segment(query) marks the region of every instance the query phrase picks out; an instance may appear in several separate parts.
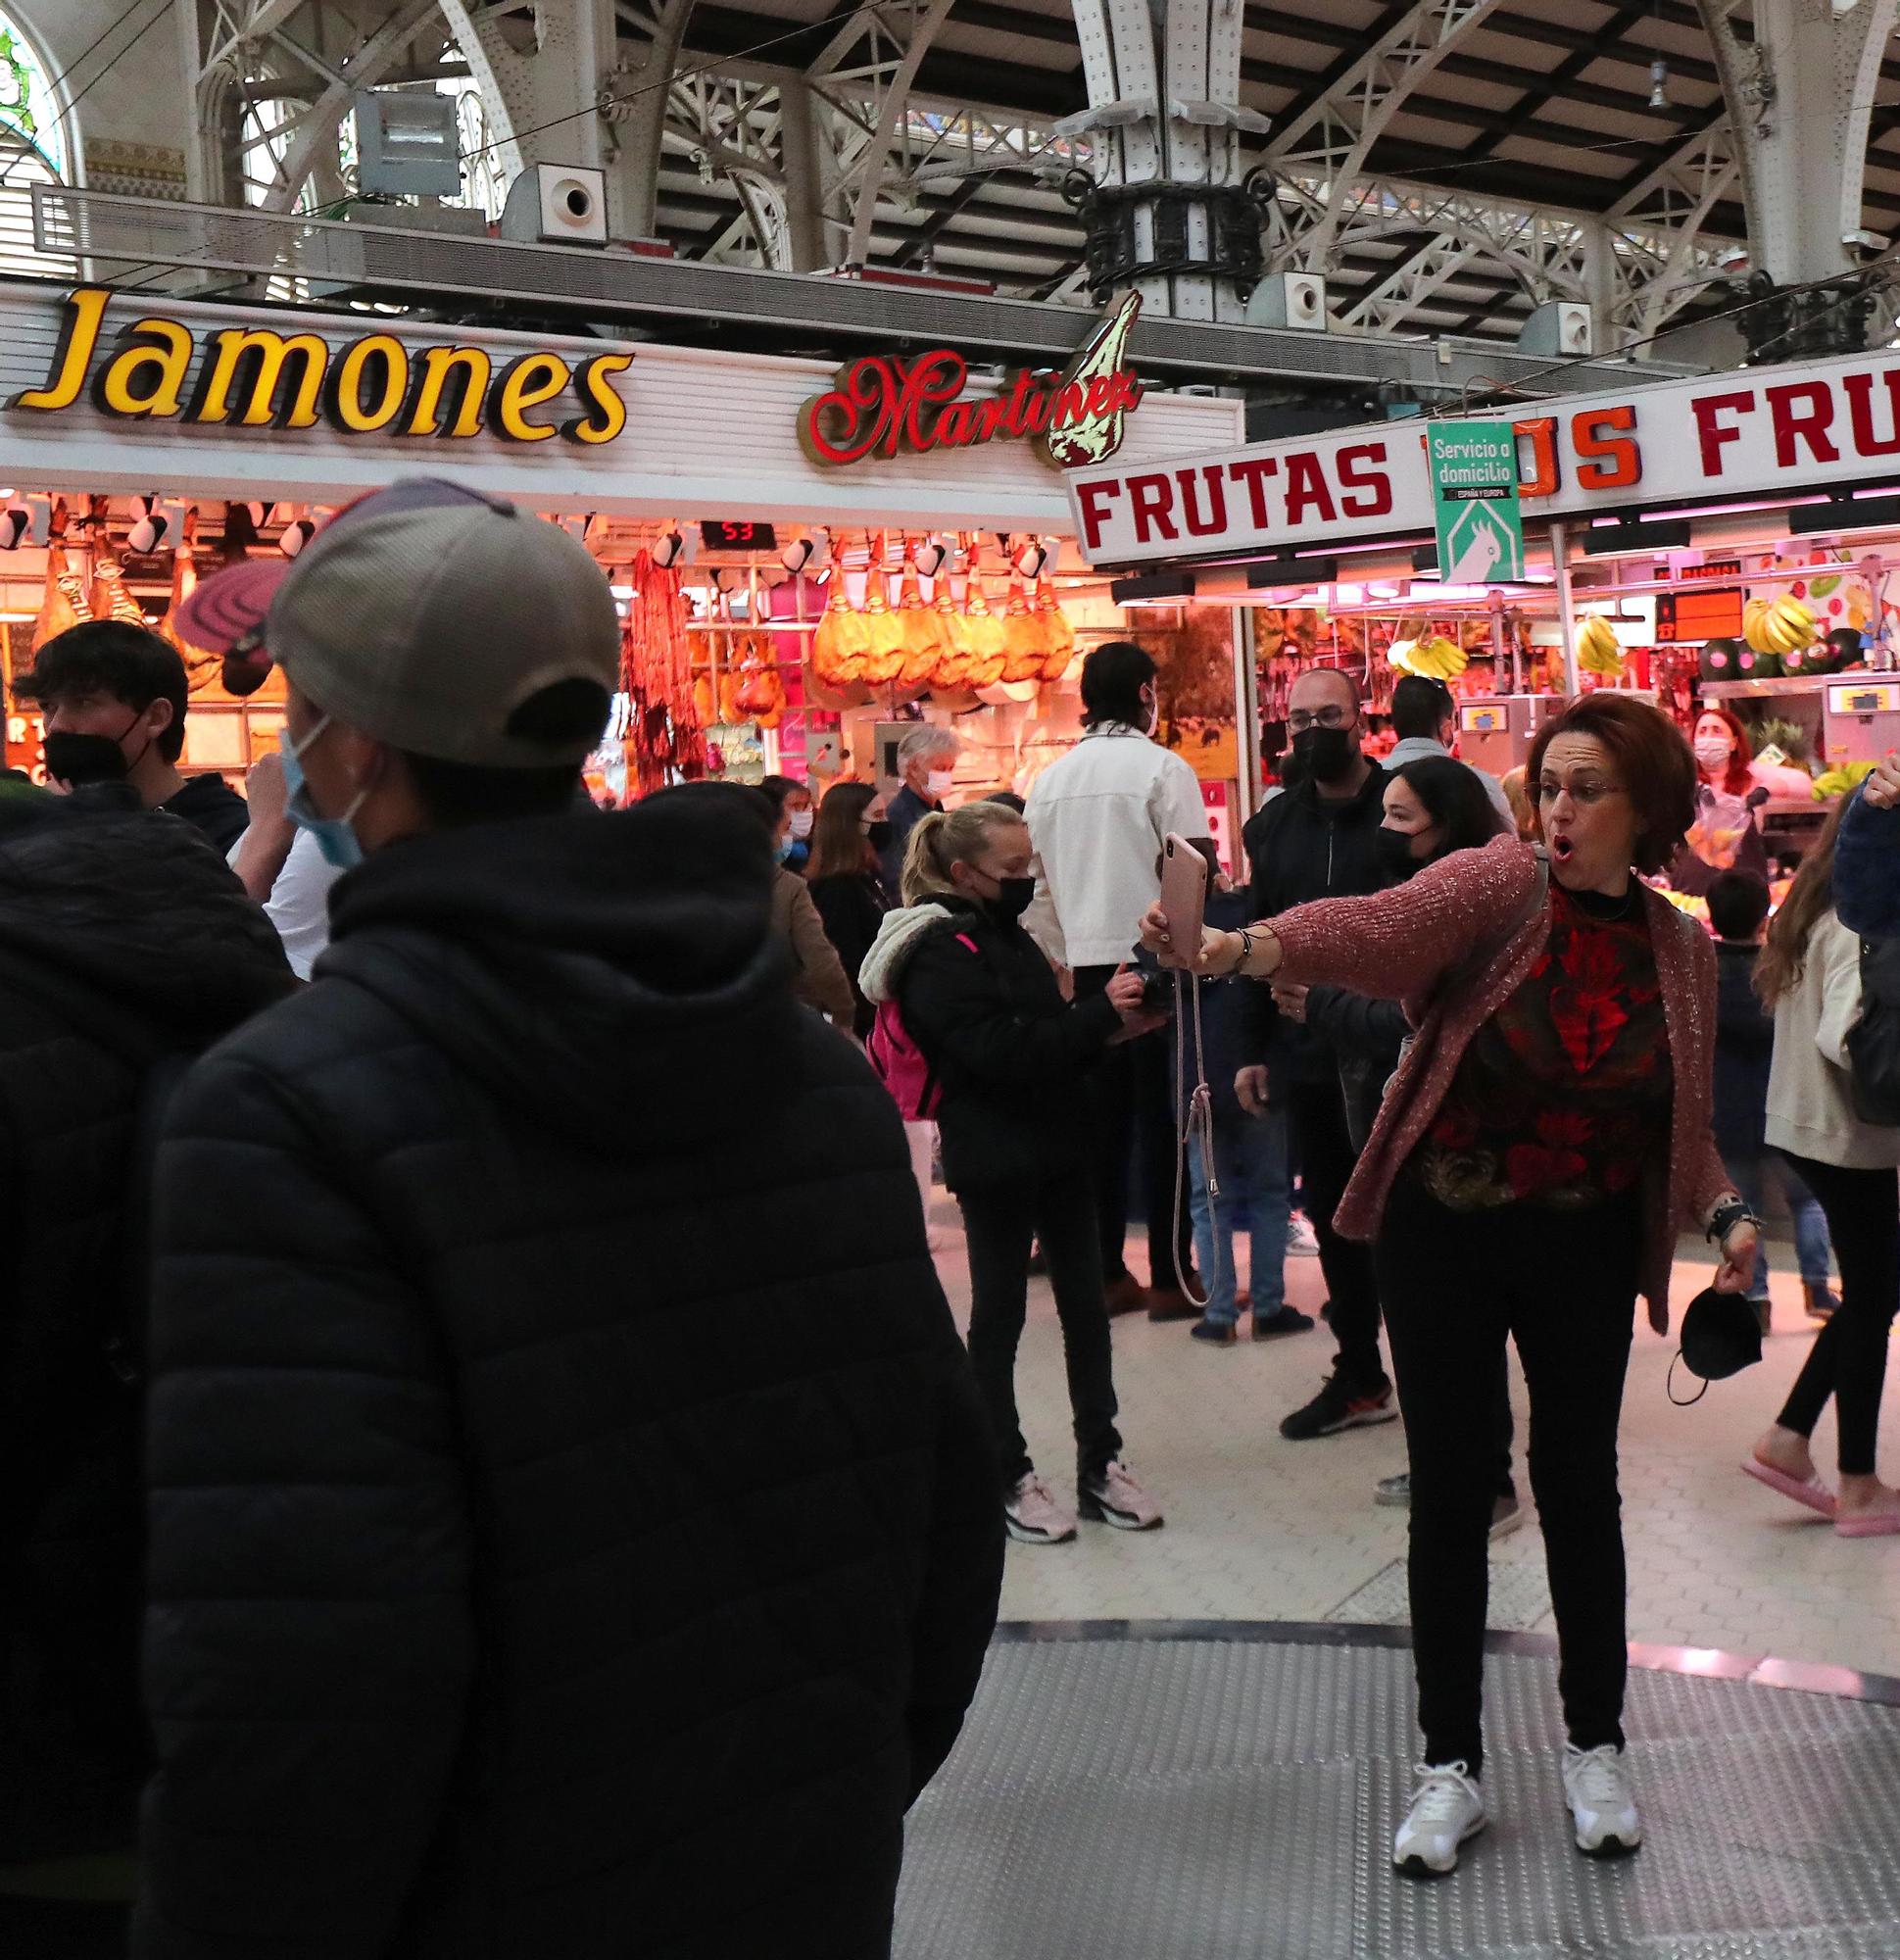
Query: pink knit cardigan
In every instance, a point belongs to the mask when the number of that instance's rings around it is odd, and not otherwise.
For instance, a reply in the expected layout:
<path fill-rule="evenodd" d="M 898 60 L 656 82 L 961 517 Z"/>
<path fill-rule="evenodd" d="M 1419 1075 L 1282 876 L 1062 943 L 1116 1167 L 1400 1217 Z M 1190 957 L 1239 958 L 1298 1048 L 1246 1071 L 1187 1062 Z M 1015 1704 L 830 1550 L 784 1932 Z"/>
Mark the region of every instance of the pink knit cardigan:
<path fill-rule="evenodd" d="M 1402 1003 L 1417 1033 L 1388 1086 L 1379 1117 L 1335 1217 L 1337 1229 L 1348 1239 L 1375 1238 L 1395 1177 L 1434 1121 L 1471 1038 L 1527 977 L 1549 940 L 1552 902 L 1548 897 L 1533 911 L 1538 876 L 1535 851 L 1506 837 L 1479 850 L 1457 852 L 1428 867 L 1404 886 L 1376 896 L 1310 903 L 1268 921 L 1283 950 L 1277 977 L 1300 985 L 1335 985 Z M 1652 1173 L 1643 1182 L 1644 1245 L 1640 1285 L 1656 1331 L 1667 1331 L 1669 1283 L 1678 1232 L 1686 1222 L 1701 1227 L 1719 1199 L 1734 1189 L 1715 1145 L 1711 1128 L 1717 976 L 1713 951 L 1703 928 L 1652 891 L 1644 901 L 1663 1001 L 1674 1083 L 1667 1185 Z M 1476 955 L 1480 963 L 1469 975 L 1456 970 Z"/>

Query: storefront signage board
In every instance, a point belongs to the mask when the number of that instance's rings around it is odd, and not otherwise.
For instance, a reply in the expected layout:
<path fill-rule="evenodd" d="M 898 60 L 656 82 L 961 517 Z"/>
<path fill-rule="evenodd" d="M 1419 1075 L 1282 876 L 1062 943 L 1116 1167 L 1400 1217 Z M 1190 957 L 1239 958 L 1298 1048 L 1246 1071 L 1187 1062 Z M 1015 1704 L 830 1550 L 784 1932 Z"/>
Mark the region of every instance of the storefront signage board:
<path fill-rule="evenodd" d="M 1684 504 L 1808 496 L 1827 487 L 1900 474 L 1900 353 L 1883 350 L 1852 357 L 1631 386 L 1625 390 L 1555 399 L 1534 411 L 1473 418 L 1510 428 L 1517 442 L 1519 499 L 1526 517 L 1579 517 Z M 1099 566 L 1137 565 L 1434 532 L 1437 504 L 1426 444 L 1431 423 L 1389 421 L 1337 432 L 1137 465 L 1127 460 L 1071 473 L 1066 483 L 1082 549 Z"/>
<path fill-rule="evenodd" d="M 992 396 L 966 397 L 970 364 L 953 349 L 940 348 L 914 354 L 861 356 L 840 370 L 834 387 L 802 403 L 797 433 L 807 458 L 824 467 L 842 467 L 871 457 L 966 449 L 1003 439 L 1024 439 L 1041 459 L 1057 469 L 1102 462 L 1122 448 L 1128 416 L 1142 402 L 1142 384 L 1124 359 L 1125 344 L 1141 310 L 1141 295 L 1130 293 L 1060 371 L 1020 369 Z"/>
<path fill-rule="evenodd" d="M 1449 583 L 1480 585 L 1496 582 L 1521 582 L 1525 574 L 1525 554 L 1518 486 L 1517 441 L 1510 424 L 1473 420 L 1429 422 L 1426 432 L 1433 490 L 1438 562 L 1442 578 Z"/>
<path fill-rule="evenodd" d="M 231 306 L 122 294 L 107 301 L 81 386 L 69 407 L 0 412 L 0 483 L 35 490 L 339 503 L 400 476 L 432 473 L 549 512 L 874 528 L 1067 533 L 1070 512 L 1060 476 L 1020 440 L 866 459 L 845 470 L 814 466 L 797 441 L 800 407 L 834 381 L 832 364 L 768 355 L 436 324 L 380 314 Z M 561 361 L 573 379 L 542 405 L 525 398 L 558 377 L 550 364 L 534 388 L 518 381 L 514 406 L 549 434 L 526 440 L 491 425 L 446 434 L 466 419 L 460 375 L 446 373 L 433 433 L 410 433 L 420 406 L 405 402 L 383 427 L 337 426 L 319 383 L 315 419 L 303 416 L 300 362 L 291 360 L 268 398 L 303 425 L 249 421 L 253 377 L 233 366 L 220 421 L 187 418 L 225 331 L 263 328 L 322 343 L 326 382 L 352 348 L 367 340 L 396 342 L 414 379 L 433 349 L 479 350 L 493 383 L 528 356 Z M 177 416 L 116 414 L 93 399 L 93 383 L 139 321 L 162 315 L 188 338 Z M 61 292 L 0 280 L 0 402 L 46 389 L 62 375 L 63 330 L 73 317 Z M 1241 404 L 1150 391 L 1126 424 L 1120 457 L 1130 462 L 1232 447 L 1242 436 Z M 592 363 L 619 361 L 595 370 L 624 409 L 625 424 L 606 442 L 565 439 L 560 424 L 601 413 L 576 385 Z M 375 417 L 394 355 L 380 344 L 360 355 L 351 372 Z M 171 368 L 160 362 L 118 375 L 122 391 L 170 391 Z M 137 345 L 175 362 L 183 342 L 156 333 Z"/>

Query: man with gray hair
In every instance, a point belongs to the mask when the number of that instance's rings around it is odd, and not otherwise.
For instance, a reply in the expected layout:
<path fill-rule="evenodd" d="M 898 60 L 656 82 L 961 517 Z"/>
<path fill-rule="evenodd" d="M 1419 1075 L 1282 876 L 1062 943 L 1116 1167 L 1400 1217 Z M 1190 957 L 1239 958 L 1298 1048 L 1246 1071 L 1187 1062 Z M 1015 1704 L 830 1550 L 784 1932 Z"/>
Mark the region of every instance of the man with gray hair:
<path fill-rule="evenodd" d="M 893 900 L 900 898 L 901 875 L 909 834 L 925 814 L 944 808 L 943 800 L 950 789 L 961 743 L 950 730 L 926 724 L 917 727 L 904 737 L 898 749 L 898 771 L 903 784 L 888 804 L 889 841 L 880 858 L 882 880 Z"/>

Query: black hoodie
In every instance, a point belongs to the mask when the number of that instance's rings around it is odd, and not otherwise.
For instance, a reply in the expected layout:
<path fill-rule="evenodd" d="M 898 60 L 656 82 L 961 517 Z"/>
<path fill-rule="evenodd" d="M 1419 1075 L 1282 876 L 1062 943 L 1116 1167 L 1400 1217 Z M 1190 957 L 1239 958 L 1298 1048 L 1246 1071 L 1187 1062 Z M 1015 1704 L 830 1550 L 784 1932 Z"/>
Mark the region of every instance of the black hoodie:
<path fill-rule="evenodd" d="M 137 1710 L 135 1649 L 140 1583 L 137 1399 L 109 1359 L 143 1312 L 130 1241 L 134 1126 L 148 1060 L 162 1053 L 192 1054 L 295 985 L 274 932 L 217 855 L 184 820 L 142 810 L 130 787 L 101 785 L 63 799 L 19 792 L 0 799 L 0 1864 L 124 1847 L 147 1756 Z"/>
<path fill-rule="evenodd" d="M 629 810 L 436 834 L 380 851 L 333 889 L 334 943 L 310 989 L 219 1050 L 189 1085 L 168 1149 L 154 1331 L 152 1580 L 146 1678 L 163 1766 L 149 1797 L 137 1954 L 570 1960 L 771 1952 L 815 1927 L 836 1960 L 888 1952 L 904 1808 L 947 1754 L 980 1672 L 1001 1574 L 994 1451 L 932 1263 L 898 1113 L 853 1046 L 796 1004 L 767 927 L 771 865 L 764 830 L 727 790 L 671 791 Z M 245 1195 L 227 1210 L 183 1201 L 207 1175 Z"/>

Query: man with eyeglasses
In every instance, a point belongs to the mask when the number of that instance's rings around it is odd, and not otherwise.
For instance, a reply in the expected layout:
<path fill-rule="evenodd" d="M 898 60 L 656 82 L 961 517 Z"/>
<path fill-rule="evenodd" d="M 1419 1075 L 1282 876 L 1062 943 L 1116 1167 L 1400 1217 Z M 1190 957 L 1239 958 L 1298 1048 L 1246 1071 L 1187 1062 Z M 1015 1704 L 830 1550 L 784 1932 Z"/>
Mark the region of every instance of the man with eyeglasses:
<path fill-rule="evenodd" d="M 1335 1369 L 1313 1400 L 1285 1418 L 1280 1433 L 1289 1440 L 1307 1440 L 1392 1420 L 1399 1412 L 1379 1350 L 1380 1305 L 1370 1248 L 1339 1237 L 1332 1220 L 1357 1158 L 1348 1133 L 1336 1051 L 1319 1034 L 1279 1014 L 1264 986 L 1250 998 L 1251 1052 L 1263 1059 L 1240 1070 L 1235 1087 L 1243 1109 L 1263 1111 L 1269 1097 L 1286 1108 L 1331 1303 L 1331 1324 L 1339 1347 Z M 1387 883 L 1377 844 L 1388 773 L 1361 752 L 1364 724 L 1360 691 L 1353 676 L 1338 668 L 1312 667 L 1298 677 L 1291 693 L 1287 722 L 1296 779 L 1249 820 L 1242 834 L 1252 871 L 1250 916 L 1260 919 L 1312 900 L 1373 894 Z"/>

